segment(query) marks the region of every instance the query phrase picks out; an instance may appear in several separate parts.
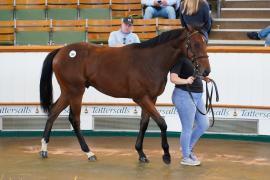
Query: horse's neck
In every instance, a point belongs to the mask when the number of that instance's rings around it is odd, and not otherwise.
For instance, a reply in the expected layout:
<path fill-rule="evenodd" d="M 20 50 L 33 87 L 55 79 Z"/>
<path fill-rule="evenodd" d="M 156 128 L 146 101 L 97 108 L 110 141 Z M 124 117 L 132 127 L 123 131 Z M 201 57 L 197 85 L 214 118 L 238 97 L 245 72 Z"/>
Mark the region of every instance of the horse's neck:
<path fill-rule="evenodd" d="M 182 38 L 178 38 L 169 42 L 165 43 L 159 47 L 159 52 L 157 53 L 156 54 L 155 64 L 160 67 L 162 71 L 166 74 L 167 74 L 172 67 L 176 64 L 177 60 L 179 60 L 180 57 L 183 52 L 183 40 Z"/>

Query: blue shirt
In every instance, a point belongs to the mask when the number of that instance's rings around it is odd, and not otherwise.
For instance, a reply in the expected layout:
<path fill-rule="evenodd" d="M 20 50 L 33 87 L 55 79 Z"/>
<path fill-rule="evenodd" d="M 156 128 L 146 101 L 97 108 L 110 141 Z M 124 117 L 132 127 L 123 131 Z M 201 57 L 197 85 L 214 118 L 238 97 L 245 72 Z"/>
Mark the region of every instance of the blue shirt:
<path fill-rule="evenodd" d="M 208 39 L 208 33 L 210 32 L 211 26 L 211 22 L 210 9 L 208 4 L 205 0 L 201 0 L 199 3 L 199 7 L 197 13 L 196 13 L 192 15 L 186 15 L 185 12 L 183 14 L 182 9 L 183 11 L 182 7 L 180 7 L 181 21 L 182 26 L 187 27 L 187 25 L 189 25 L 195 28 L 200 28 L 200 30 L 204 35 L 207 41 Z"/>
<path fill-rule="evenodd" d="M 124 44 L 126 45 L 134 43 L 140 43 L 140 41 L 137 35 L 138 34 L 132 33 L 133 32 L 127 34 L 122 32 L 121 30 L 117 30 L 119 31 L 114 31 L 110 33 L 109 37 L 108 42 L 109 47 L 112 47 L 118 44 Z"/>

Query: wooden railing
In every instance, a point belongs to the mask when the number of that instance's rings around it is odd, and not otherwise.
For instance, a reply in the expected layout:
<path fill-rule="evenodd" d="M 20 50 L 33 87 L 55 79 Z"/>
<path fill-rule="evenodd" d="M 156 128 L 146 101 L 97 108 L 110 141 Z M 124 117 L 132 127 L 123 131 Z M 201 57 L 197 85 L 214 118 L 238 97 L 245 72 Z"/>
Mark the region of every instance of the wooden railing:
<path fill-rule="evenodd" d="M 260 106 L 242 105 L 237 105 L 221 104 L 217 104 L 212 106 L 215 108 L 232 108 L 249 109 L 270 109 L 270 106 Z M 93 102 L 89 103 L 85 102 L 81 104 L 84 106 L 139 106 L 135 103 L 121 103 L 103 102 L 99 102 L 97 103 Z M 0 106 L 38 106 L 41 104 L 38 102 L 0 102 Z M 156 106 L 165 106 L 169 107 L 174 106 L 173 104 L 169 103 L 157 103 Z"/>
<path fill-rule="evenodd" d="M 241 46 L 209 46 L 208 48 L 208 52 L 211 53 L 270 53 L 270 47 L 259 47 Z M 64 46 L 38 46 L 35 45 L 31 46 L 0 46 L 0 52 L 49 52 L 55 49 L 63 47 Z"/>

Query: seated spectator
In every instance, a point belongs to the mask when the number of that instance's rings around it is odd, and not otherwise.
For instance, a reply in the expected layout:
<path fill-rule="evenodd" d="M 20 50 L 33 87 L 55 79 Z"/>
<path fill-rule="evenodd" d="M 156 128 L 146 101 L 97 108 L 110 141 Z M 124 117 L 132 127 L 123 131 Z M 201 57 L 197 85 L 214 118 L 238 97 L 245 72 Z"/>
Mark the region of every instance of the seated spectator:
<path fill-rule="evenodd" d="M 258 32 L 248 32 L 247 35 L 250 39 L 258 40 L 263 39 L 265 39 L 265 46 L 270 46 L 270 26 L 267 27 Z"/>
<path fill-rule="evenodd" d="M 144 19 L 149 19 L 157 17 L 162 17 L 170 19 L 175 19 L 176 17 L 176 13 L 174 5 L 175 6 L 176 6 L 177 0 L 141 0 L 141 4 L 146 6 L 145 12 L 144 15 Z"/>
<path fill-rule="evenodd" d="M 109 47 L 121 47 L 129 44 L 136 43 L 140 43 L 140 41 L 137 35 L 138 34 L 132 33 L 133 25 L 133 19 L 130 17 L 126 17 L 122 19 L 121 27 L 118 31 L 114 31 L 110 33 L 109 37 L 108 42 Z"/>

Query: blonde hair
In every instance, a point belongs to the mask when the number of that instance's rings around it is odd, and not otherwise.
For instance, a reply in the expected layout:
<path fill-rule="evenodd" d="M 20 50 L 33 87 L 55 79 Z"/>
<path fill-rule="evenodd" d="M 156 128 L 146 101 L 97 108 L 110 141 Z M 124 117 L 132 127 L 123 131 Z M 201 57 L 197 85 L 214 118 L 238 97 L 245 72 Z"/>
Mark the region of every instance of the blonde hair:
<path fill-rule="evenodd" d="M 199 3 L 200 0 L 184 0 L 182 5 L 183 9 L 182 10 L 182 14 L 186 13 L 184 14 L 188 15 L 192 15 L 198 11 Z"/>

